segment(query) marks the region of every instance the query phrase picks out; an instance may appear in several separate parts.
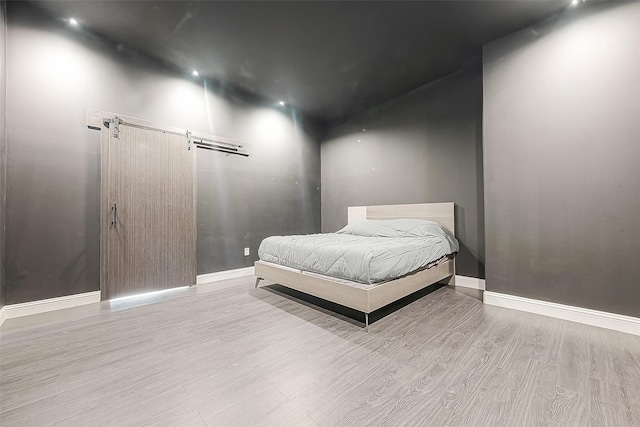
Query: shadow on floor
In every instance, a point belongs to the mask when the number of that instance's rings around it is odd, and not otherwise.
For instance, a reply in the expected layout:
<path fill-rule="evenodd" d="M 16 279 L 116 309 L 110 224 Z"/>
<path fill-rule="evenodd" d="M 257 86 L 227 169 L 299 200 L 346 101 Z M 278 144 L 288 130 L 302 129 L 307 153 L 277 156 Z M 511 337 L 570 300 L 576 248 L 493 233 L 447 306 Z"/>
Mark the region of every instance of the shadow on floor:
<path fill-rule="evenodd" d="M 365 322 L 365 318 L 364 313 L 329 301 L 294 290 L 278 284 L 272 284 L 259 287 L 259 289 L 267 291 L 316 309 L 330 315 L 359 326 L 363 326 Z M 369 323 L 371 324 L 389 315 L 419 299 L 445 286 L 447 286 L 439 283 L 436 283 L 427 287 L 379 309 L 369 314 Z M 451 288 L 475 299 L 483 300 L 481 291 L 465 288 Z"/>
<path fill-rule="evenodd" d="M 471 297 L 480 301 L 483 301 L 483 291 L 481 290 L 471 288 L 463 287 L 452 287 L 452 289 L 459 293 L 461 293 L 467 296 Z"/>

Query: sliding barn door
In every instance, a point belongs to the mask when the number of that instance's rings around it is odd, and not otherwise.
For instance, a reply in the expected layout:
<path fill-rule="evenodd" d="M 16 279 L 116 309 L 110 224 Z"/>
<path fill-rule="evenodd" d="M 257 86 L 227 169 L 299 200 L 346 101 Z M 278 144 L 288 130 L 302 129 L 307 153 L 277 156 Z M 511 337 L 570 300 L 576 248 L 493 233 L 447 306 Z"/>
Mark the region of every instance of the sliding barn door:
<path fill-rule="evenodd" d="M 196 232 L 194 150 L 189 148 L 186 136 L 116 122 L 102 128 L 102 179 L 101 292 L 103 300 L 117 297 L 193 284 L 196 279 Z"/>

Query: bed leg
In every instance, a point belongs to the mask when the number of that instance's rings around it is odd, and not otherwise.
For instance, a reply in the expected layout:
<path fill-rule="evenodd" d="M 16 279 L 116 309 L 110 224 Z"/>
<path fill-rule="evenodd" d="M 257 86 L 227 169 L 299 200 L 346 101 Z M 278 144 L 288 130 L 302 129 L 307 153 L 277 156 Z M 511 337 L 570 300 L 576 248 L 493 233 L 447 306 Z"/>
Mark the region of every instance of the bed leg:
<path fill-rule="evenodd" d="M 453 274 L 449 279 L 447 284 L 450 286 L 455 286 L 455 274 Z"/>
<path fill-rule="evenodd" d="M 365 313 L 365 332 L 368 332 L 369 320 L 369 314 L 367 313 Z"/>
<path fill-rule="evenodd" d="M 253 288 L 257 288 L 260 281 L 264 279 L 259 277 L 258 277 L 256 278 L 255 287 Z"/>

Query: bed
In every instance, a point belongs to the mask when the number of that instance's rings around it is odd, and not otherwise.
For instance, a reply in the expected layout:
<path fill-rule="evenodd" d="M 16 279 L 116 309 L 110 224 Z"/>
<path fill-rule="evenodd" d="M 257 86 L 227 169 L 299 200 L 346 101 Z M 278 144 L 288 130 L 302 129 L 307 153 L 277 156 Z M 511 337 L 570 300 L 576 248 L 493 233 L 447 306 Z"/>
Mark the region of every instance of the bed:
<path fill-rule="evenodd" d="M 263 279 L 275 282 L 289 288 L 365 313 L 365 329 L 369 324 L 369 314 L 389 304 L 435 283 L 455 284 L 455 261 L 452 254 L 440 256 L 405 274 L 401 270 L 389 281 L 374 272 L 366 274 L 356 269 L 334 269 L 332 277 L 314 270 L 312 261 L 308 266 L 300 266 L 301 261 L 294 258 L 288 261 L 286 256 L 279 253 L 274 257 L 266 257 L 269 261 L 262 259 L 255 262 L 256 288 Z M 437 222 L 451 236 L 455 235 L 454 214 L 454 202 L 441 203 L 368 206 L 348 207 L 348 226 L 336 233 L 340 233 L 346 229 L 346 234 L 361 229 L 360 224 L 376 223 L 391 220 L 425 220 Z M 281 236 L 265 239 L 261 245 L 261 250 L 265 256 L 264 246 L 267 241 L 273 248 L 279 245 Z M 345 236 L 337 242 L 349 242 L 349 236 Z M 325 236 L 336 238 L 333 234 L 327 235 L 314 235 L 321 239 Z M 361 220 L 374 220 L 365 223 Z M 403 221 L 390 221 L 389 224 Z M 288 252 L 281 249 L 282 254 Z M 290 236 L 296 238 L 302 236 Z"/>

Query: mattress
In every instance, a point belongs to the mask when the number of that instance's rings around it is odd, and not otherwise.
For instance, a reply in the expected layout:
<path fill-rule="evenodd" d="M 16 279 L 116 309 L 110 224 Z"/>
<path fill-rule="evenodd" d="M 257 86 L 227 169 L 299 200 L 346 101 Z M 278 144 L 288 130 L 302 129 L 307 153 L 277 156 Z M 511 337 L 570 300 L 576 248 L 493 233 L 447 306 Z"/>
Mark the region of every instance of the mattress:
<path fill-rule="evenodd" d="M 446 230 L 434 221 L 412 220 L 373 221 L 367 220 L 351 224 L 335 233 L 268 237 L 262 241 L 258 253 L 261 260 L 295 269 L 369 285 L 377 284 L 398 278 L 418 270 L 426 268 L 439 260 L 457 253 L 459 245 L 456 239 Z"/>

